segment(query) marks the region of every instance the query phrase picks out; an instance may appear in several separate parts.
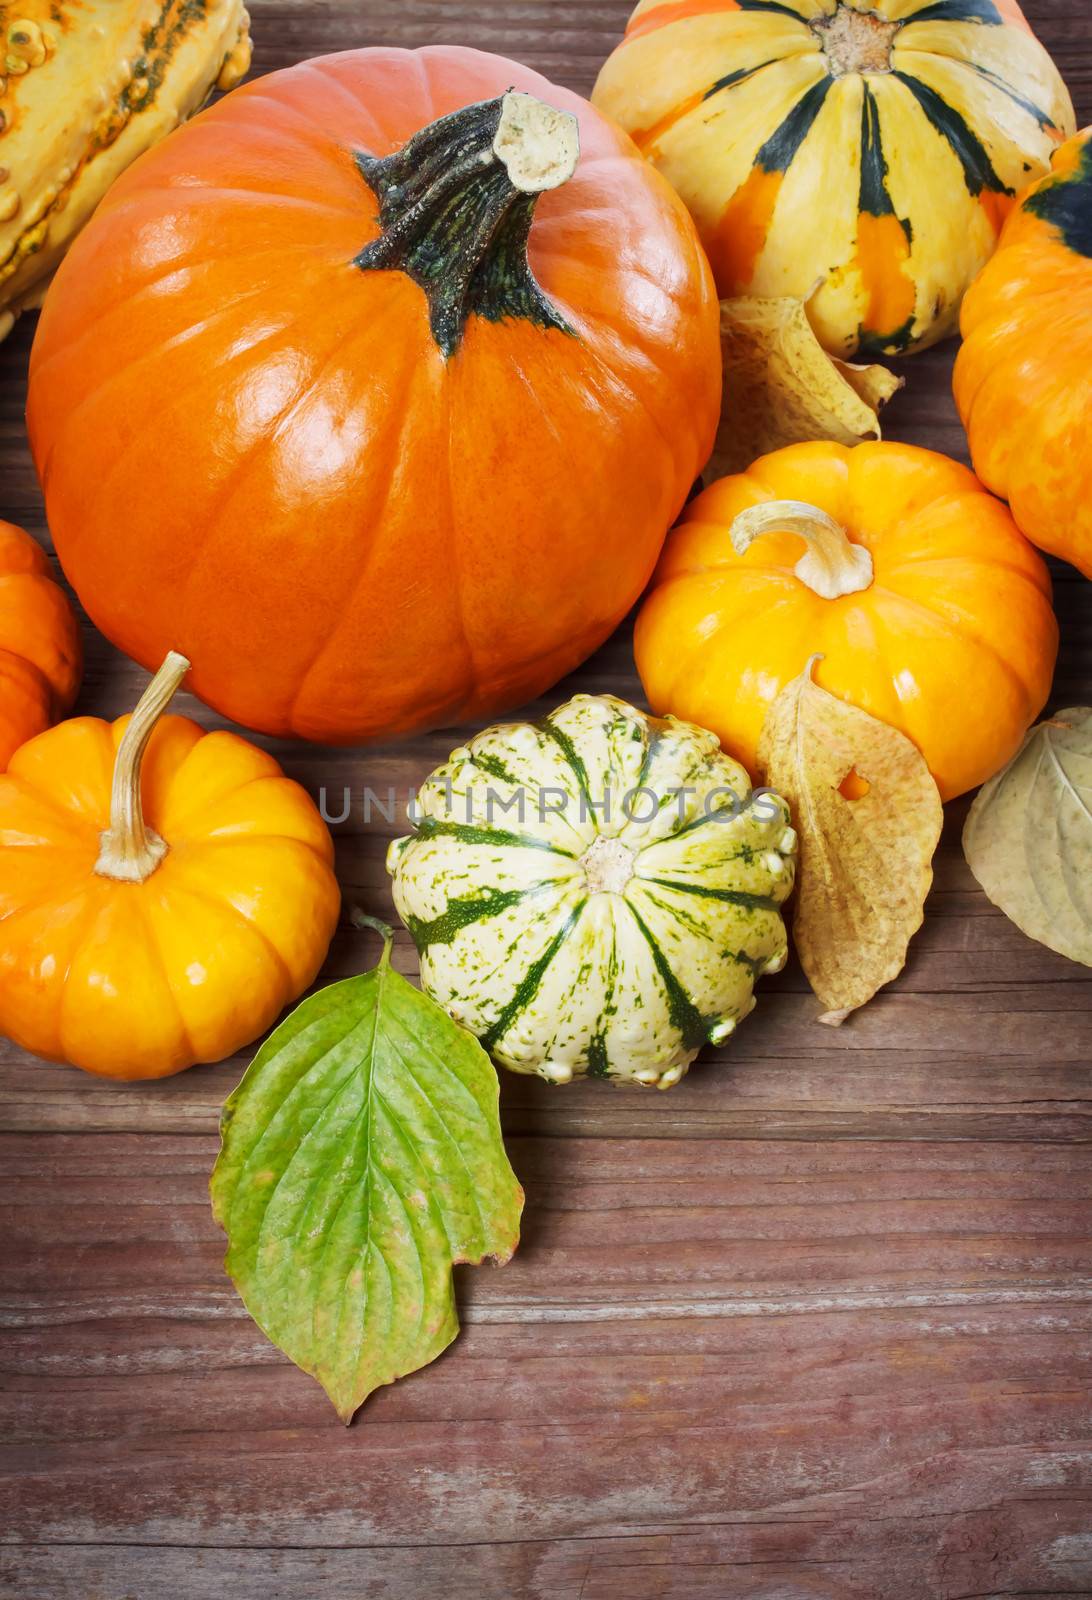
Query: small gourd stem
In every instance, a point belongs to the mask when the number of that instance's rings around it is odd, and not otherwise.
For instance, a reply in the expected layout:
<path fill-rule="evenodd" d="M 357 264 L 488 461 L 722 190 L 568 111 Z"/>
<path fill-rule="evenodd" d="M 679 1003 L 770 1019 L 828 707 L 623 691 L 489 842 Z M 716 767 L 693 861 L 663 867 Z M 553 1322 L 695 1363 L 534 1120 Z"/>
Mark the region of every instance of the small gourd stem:
<path fill-rule="evenodd" d="M 156 726 L 189 669 L 189 660 L 172 651 L 148 686 L 131 717 L 116 756 L 113 777 L 109 828 L 100 835 L 100 852 L 94 868 L 95 874 L 121 882 L 142 883 L 153 874 L 168 852 L 168 844 L 146 825 L 140 791 L 143 757 Z"/>
<path fill-rule="evenodd" d="M 378 966 L 382 968 L 389 966 L 394 936 L 392 928 L 380 919 L 370 916 L 355 906 L 350 912 L 350 923 L 357 929 L 374 931 L 380 935 L 384 942 L 384 947 Z"/>
<path fill-rule="evenodd" d="M 737 515 L 730 529 L 731 542 L 737 554 L 743 554 L 758 537 L 774 531 L 793 533 L 804 539 L 808 548 L 793 569 L 797 578 L 822 598 L 831 600 L 869 588 L 874 580 L 874 566 L 870 550 L 851 542 L 845 529 L 823 510 L 803 502 L 775 500 L 752 506 Z"/>
<path fill-rule="evenodd" d="M 359 253 L 354 264 L 362 271 L 403 271 L 422 289 L 427 299 L 432 336 L 446 359 L 456 354 L 471 314 L 495 321 L 516 317 L 570 334 L 571 329 L 537 284 L 527 260 L 527 247 L 535 207 L 542 193 L 569 181 L 579 160 L 579 129 L 575 117 L 514 89 L 495 100 L 467 106 L 419 130 L 397 153 L 381 158 L 358 151 L 355 164 L 378 200 L 379 236 Z"/>

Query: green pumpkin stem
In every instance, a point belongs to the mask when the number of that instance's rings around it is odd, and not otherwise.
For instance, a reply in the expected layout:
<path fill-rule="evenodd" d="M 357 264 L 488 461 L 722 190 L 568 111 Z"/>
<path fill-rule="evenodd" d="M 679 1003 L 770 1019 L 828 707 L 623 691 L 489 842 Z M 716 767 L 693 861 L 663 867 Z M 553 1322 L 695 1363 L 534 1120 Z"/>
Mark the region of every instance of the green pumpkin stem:
<path fill-rule="evenodd" d="M 94 868 L 95 874 L 121 882 L 142 883 L 151 876 L 168 853 L 168 844 L 145 823 L 141 793 L 141 776 L 144 753 L 159 721 L 190 667 L 188 659 L 172 651 L 148 686 L 134 712 L 120 744 L 114 766 L 109 827 L 100 835 L 100 852 Z"/>
<path fill-rule="evenodd" d="M 404 271 L 426 294 L 433 338 L 446 359 L 456 354 L 471 314 L 493 321 L 516 317 L 570 334 L 571 328 L 541 290 L 527 261 L 527 245 L 538 196 L 569 181 L 579 160 L 579 130 L 575 117 L 514 89 L 495 100 L 467 106 L 421 129 L 395 154 L 381 158 L 357 152 L 356 165 L 379 201 L 380 236 L 360 252 L 353 263 L 362 271 Z"/>

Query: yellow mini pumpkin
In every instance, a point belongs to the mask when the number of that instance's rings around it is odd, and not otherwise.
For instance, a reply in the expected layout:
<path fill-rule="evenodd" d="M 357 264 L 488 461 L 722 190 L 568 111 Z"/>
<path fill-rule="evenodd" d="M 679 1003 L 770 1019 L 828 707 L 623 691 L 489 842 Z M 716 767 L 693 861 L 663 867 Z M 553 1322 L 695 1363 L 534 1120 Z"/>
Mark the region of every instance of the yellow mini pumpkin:
<path fill-rule="evenodd" d="M 899 443 L 868 442 L 851 449 L 836 443 L 796 444 L 761 458 L 746 472 L 721 479 L 693 501 L 669 538 L 636 628 L 635 649 L 640 676 L 653 709 L 699 723 L 717 733 L 725 750 L 754 772 L 760 735 L 771 704 L 816 654 L 822 658 L 814 679 L 822 688 L 903 732 L 920 749 L 946 801 L 982 783 L 1010 759 L 1049 694 L 1059 642 L 1047 568 L 1001 504 L 963 466 L 939 454 Z"/>
<path fill-rule="evenodd" d="M 189 664 L 172 655 L 131 717 L 113 723 L 78 717 L 39 735 L 19 749 L 0 785 L 0 1031 L 31 1052 L 115 1079 L 160 1078 L 199 1062 L 220 1060 L 252 1041 L 314 980 L 326 952 L 340 909 L 330 836 L 313 802 L 268 755 L 228 731 L 206 732 L 187 718 L 161 715 Z"/>
<path fill-rule="evenodd" d="M 1071 100 L 1049 56 L 1033 36 L 1015 0 L 640 0 L 623 41 L 603 69 L 593 99 L 621 124 L 685 199 L 698 223 L 722 296 L 789 296 L 806 301 L 819 340 L 835 355 L 897 353 L 927 344 L 955 330 L 962 293 L 991 253 L 1015 191 L 1046 170 L 1054 144 L 1075 130 Z"/>

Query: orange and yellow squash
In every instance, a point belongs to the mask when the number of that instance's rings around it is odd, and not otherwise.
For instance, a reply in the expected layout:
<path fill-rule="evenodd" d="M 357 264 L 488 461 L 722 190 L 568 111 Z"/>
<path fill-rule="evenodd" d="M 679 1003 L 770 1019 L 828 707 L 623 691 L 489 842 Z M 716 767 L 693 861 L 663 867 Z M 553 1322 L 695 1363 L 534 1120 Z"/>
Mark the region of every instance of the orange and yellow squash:
<path fill-rule="evenodd" d="M 755 773 L 758 740 L 770 704 L 816 653 L 822 658 L 814 679 L 821 687 L 905 733 L 918 746 L 946 800 L 982 783 L 1010 759 L 1049 694 L 1059 641 L 1047 569 L 1005 509 L 967 469 L 939 454 L 907 445 L 876 442 L 850 448 L 834 443 L 794 445 L 761 458 L 746 472 L 720 480 L 691 503 L 667 545 L 636 629 L 636 660 L 654 711 L 672 714 L 714 730 L 726 751 Z"/>
<path fill-rule="evenodd" d="M 52 578 L 50 564 L 43 550 L 29 534 L 9 523 L 0 521 L 0 773 L 21 744 L 47 728 L 71 708 L 79 687 L 82 669 L 82 650 L 77 620 L 68 598 Z"/>
<path fill-rule="evenodd" d="M 115 1079 L 157 1079 L 198 1063 L 220 1060 L 254 1040 L 314 980 L 325 954 L 340 912 L 331 838 L 313 802 L 268 755 L 228 731 L 206 732 L 186 718 L 161 714 L 188 666 L 182 657 L 170 656 L 132 716 L 110 723 L 86 717 L 65 722 L 23 745 L 0 781 L 0 1032 L 33 1053 Z"/>
<path fill-rule="evenodd" d="M 214 87 L 228 88 L 241 79 L 250 64 L 248 16 L 241 0 L 15 0 L 0 5 L 0 338 L 5 337 L 19 311 L 38 305 L 64 252 L 120 172 L 201 105 Z"/>
<path fill-rule="evenodd" d="M 119 181 L 60 269 L 34 343 L 27 416 L 54 537 L 65 570 L 92 618 L 111 640 L 149 667 L 175 644 L 193 661 L 193 691 L 238 722 L 274 734 L 353 743 L 478 717 L 528 701 L 573 668 L 607 637 L 647 585 L 665 535 L 711 450 L 720 406 L 719 314 L 709 269 L 685 207 L 621 132 L 585 102 L 511 61 L 441 46 L 416 52 L 374 49 L 311 60 L 235 91 L 148 155 Z"/>
<path fill-rule="evenodd" d="M 1038 547 L 1064 558 L 1092 579 L 1092 134 L 1091 127 L 1058 150 L 1051 174 L 1031 187 L 1005 225 L 998 251 L 967 294 L 961 315 L 964 341 L 955 366 L 955 396 L 967 433 L 976 473 L 991 490 L 1007 499 L 1017 524 Z"/>
<path fill-rule="evenodd" d="M 683 196 L 699 225 L 722 296 L 787 296 L 805 301 L 819 339 L 834 356 L 900 354 L 954 332 L 962 293 L 989 256 L 1014 193 L 1047 168 L 1053 147 L 1074 130 L 1072 103 L 1058 72 L 1012 0 L 640 0 L 622 43 L 601 72 L 594 102 L 620 122 Z"/>

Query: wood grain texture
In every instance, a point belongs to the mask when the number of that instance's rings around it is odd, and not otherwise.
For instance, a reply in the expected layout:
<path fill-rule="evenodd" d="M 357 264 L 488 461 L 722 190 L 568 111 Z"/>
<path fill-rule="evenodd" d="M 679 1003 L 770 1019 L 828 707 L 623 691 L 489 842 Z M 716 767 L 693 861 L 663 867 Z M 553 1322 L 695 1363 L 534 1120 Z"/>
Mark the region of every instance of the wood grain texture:
<path fill-rule="evenodd" d="M 16 1600 L 434 1600 L 817 1600 L 931 1600 L 1092 1594 L 1092 1297 L 1089 1135 L 1092 986 L 1088 973 L 1028 941 L 981 896 L 958 849 L 965 802 L 951 807 L 926 923 L 901 979 L 838 1033 L 815 1025 L 818 1008 L 796 968 L 762 985 L 760 1007 L 729 1050 L 709 1057 L 670 1095 L 504 1077 L 502 1107 L 514 1164 L 529 1193 L 524 1246 L 508 1269 L 459 1273 L 464 1335 L 435 1367 L 374 1397 L 353 1429 L 341 1429 L 321 1392 L 262 1339 L 225 1280 L 206 1193 L 220 1103 L 240 1075 L 242 1058 L 156 1085 L 111 1086 L 32 1060 L 0 1041 L 0 1477 L 0 1594 Z M 323 51 L 365 44 L 471 43 L 507 54 L 586 92 L 628 14 L 623 0 L 251 0 L 259 72 Z M 363 790 L 406 795 L 455 742 L 444 732 L 365 754 L 270 744 L 289 771 L 346 818 L 334 828 L 346 901 L 389 915 L 384 853 L 398 821 L 363 814 Z M 0 512 L 48 539 L 21 423 L 30 322 L 0 348 Z M 966 456 L 950 397 L 950 346 L 902 365 L 909 382 L 887 413 L 887 434 Z M 1092 118 L 1092 46 L 1086 0 L 1028 0 L 1027 13 L 1071 84 L 1083 121 Z M 1054 705 L 1092 699 L 1092 590 L 1070 569 L 1054 565 L 1064 640 Z M 88 629 L 88 674 L 79 710 L 113 716 L 129 708 L 144 677 Z M 640 699 L 626 627 L 550 701 L 576 688 Z M 341 932 L 324 976 L 345 976 L 365 959 L 358 937 Z M 400 939 L 397 963 L 412 972 L 412 949 Z"/>

